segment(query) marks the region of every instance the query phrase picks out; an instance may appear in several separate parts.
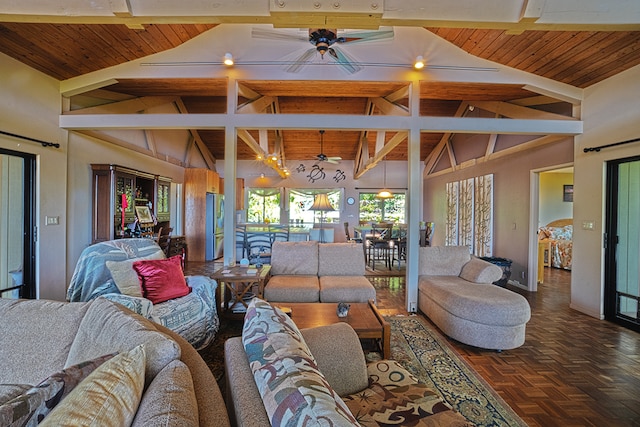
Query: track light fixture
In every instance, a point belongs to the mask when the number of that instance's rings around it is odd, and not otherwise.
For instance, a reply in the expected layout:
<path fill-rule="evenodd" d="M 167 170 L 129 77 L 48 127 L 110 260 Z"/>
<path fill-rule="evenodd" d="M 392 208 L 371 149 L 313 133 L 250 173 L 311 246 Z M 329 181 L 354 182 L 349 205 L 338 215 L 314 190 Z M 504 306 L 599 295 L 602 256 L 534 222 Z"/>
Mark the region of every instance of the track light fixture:
<path fill-rule="evenodd" d="M 234 65 L 234 61 L 233 56 L 231 53 L 225 53 L 223 60 L 223 62 L 225 65 L 230 66 Z"/>
<path fill-rule="evenodd" d="M 420 55 L 416 57 L 414 64 L 414 68 L 418 70 L 424 68 L 425 64 L 425 60 L 424 60 L 423 56 Z"/>

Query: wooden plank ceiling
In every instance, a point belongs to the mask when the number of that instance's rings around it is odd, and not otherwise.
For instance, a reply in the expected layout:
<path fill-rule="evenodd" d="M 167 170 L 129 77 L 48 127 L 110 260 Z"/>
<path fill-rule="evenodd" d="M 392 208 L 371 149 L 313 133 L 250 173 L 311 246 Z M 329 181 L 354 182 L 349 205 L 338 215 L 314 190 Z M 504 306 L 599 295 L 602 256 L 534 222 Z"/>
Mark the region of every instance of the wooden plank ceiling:
<path fill-rule="evenodd" d="M 479 29 L 426 28 L 473 55 L 518 69 L 582 88 L 587 87 L 634 66 L 640 64 L 640 31 L 605 32 L 601 31 L 525 31 L 521 34 L 508 34 L 505 30 Z M 135 30 L 119 24 L 78 24 L 0 23 L 0 51 L 56 79 L 63 80 L 143 57 L 175 47 L 212 28 L 214 24 L 161 24 L 145 25 L 144 30 Z M 405 83 L 373 82 L 317 82 L 322 88 L 314 88 L 311 82 L 264 82 L 244 82 L 248 88 L 261 95 L 278 97 L 278 108 L 281 113 L 303 112 L 310 114 L 340 113 L 345 114 L 365 114 L 368 98 L 382 97 L 397 91 Z M 187 111 L 192 113 L 223 112 L 226 108 L 226 80 L 195 79 L 161 80 L 123 80 L 102 90 L 130 96 L 179 96 Z M 479 84 L 425 83 L 421 85 L 421 115 L 453 117 L 463 101 L 473 100 L 494 101 L 512 101 L 536 96 L 520 86 Z M 285 152 L 288 159 L 309 159 L 319 153 L 320 144 L 318 131 L 282 131 Z M 324 138 L 324 152 L 329 156 L 339 156 L 345 159 L 355 159 L 360 132 L 326 131 Z M 223 133 L 216 131 L 199 131 L 200 136 L 215 158 L 224 158 Z M 422 134 L 421 139 L 421 157 L 425 159 L 443 136 L 436 134 Z M 406 142 L 402 142 L 386 158 L 392 160 L 403 160 L 407 158 Z M 238 158 L 252 158 L 255 154 L 243 144 L 238 145 Z M 375 138 L 368 135 L 369 151 L 374 152 Z"/>

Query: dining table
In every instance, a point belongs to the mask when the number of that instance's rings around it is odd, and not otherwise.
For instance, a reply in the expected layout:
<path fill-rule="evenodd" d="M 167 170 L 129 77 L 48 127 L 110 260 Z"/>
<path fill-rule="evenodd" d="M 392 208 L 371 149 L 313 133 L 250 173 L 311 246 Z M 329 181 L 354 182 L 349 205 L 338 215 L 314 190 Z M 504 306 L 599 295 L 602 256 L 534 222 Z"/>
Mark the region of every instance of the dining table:
<path fill-rule="evenodd" d="M 369 236 L 378 237 L 380 236 L 373 236 L 373 229 L 379 230 L 377 229 L 385 228 L 381 225 L 377 225 L 367 224 L 366 225 L 354 226 L 354 237 L 365 240 Z M 394 224 L 391 230 L 392 233 L 391 238 L 397 238 L 406 235 L 406 224 Z"/>

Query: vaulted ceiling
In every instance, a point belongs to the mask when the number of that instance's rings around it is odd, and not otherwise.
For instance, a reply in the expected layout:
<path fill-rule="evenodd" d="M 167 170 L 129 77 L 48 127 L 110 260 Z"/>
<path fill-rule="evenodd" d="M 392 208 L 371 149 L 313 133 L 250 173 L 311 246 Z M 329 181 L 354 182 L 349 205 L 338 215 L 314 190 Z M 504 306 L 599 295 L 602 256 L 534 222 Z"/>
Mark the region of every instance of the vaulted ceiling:
<path fill-rule="evenodd" d="M 278 14 L 284 2 L 269 2 L 270 10 L 259 13 L 240 10 L 222 17 L 211 12 L 199 12 L 189 6 L 209 4 L 198 0 L 180 2 L 182 13 L 171 15 L 169 3 L 157 2 L 158 11 L 141 13 L 144 3 L 139 1 L 116 2 L 96 1 L 113 8 L 105 11 L 97 7 L 93 11 L 73 10 L 79 1 L 66 1 L 68 9 L 47 10 L 35 0 L 24 0 L 24 10 L 9 10 L 0 15 L 0 51 L 52 77 L 62 81 L 174 48 L 214 28 L 221 23 L 272 23 L 281 27 L 307 27 L 321 24 L 352 28 L 374 28 L 378 25 L 419 26 L 474 56 L 580 88 L 585 88 L 640 64 L 640 27 L 634 19 L 640 12 L 634 9 L 630 15 L 632 23 L 622 22 L 620 17 L 583 18 L 557 22 L 561 7 L 553 16 L 552 1 L 538 8 L 539 1 L 506 2 L 521 4 L 515 20 L 505 16 L 505 1 L 497 0 L 485 7 L 494 9 L 495 22 L 473 22 L 469 14 L 480 12 L 458 7 L 456 1 L 441 0 L 429 2 L 433 12 L 440 20 L 424 18 L 420 2 L 384 1 L 378 14 L 365 11 L 375 4 L 361 1 L 340 16 L 325 10 L 319 11 L 301 9 Z M 402 90 L 403 82 L 318 81 L 323 90 L 314 90 L 307 81 L 248 81 L 241 83 L 253 93 L 265 97 L 276 97 L 278 112 L 284 114 L 367 114 L 372 99 L 382 99 Z M 219 113 L 225 111 L 227 90 L 224 80 L 185 79 L 123 79 L 93 95 L 99 97 L 110 91 L 122 100 L 138 97 L 176 97 L 185 113 Z M 424 82 L 420 89 L 420 115 L 453 117 L 472 101 L 488 103 L 497 101 L 525 105 L 538 95 L 519 85 L 471 84 Z M 312 158 L 319 150 L 318 131 L 286 130 L 278 134 L 290 159 Z M 324 136 L 325 152 L 347 159 L 356 159 L 359 152 L 358 143 L 366 133 L 354 131 L 327 131 Z M 216 130 L 198 130 L 199 136 L 214 158 L 224 158 L 224 132 Z M 444 134 L 426 133 L 421 135 L 421 158 L 425 159 L 442 140 Z M 405 140 L 387 155 L 386 159 L 407 159 Z M 238 158 L 252 158 L 255 154 L 249 147 L 238 144 Z M 250 2 L 228 2 L 241 9 Z M 374 137 L 368 140 L 372 153 L 376 142 Z M 403 9 L 398 7 L 402 2 L 412 6 Z"/>

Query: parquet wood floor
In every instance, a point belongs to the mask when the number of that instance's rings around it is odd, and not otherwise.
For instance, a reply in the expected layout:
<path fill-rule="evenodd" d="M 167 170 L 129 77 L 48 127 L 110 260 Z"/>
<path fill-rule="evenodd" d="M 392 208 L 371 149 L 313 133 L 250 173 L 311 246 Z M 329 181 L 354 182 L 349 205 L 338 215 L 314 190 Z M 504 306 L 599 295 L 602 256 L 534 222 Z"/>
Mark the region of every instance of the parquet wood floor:
<path fill-rule="evenodd" d="M 545 280 L 536 294 L 510 287 L 527 298 L 532 309 L 532 320 L 527 324 L 526 341 L 522 347 L 502 352 L 483 350 L 450 340 L 451 344 L 530 426 L 552 427 L 557 426 L 640 426 L 640 334 L 606 321 L 599 320 L 570 309 L 570 272 L 545 267 Z M 405 281 L 403 277 L 376 277 L 370 278 L 377 290 L 378 305 L 384 315 L 405 314 Z"/>

